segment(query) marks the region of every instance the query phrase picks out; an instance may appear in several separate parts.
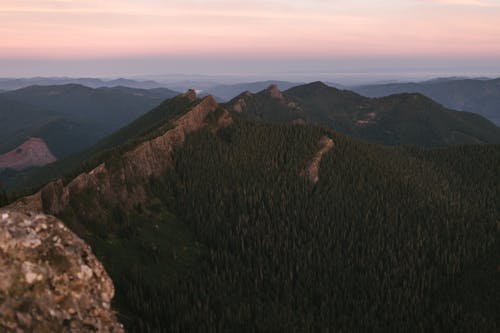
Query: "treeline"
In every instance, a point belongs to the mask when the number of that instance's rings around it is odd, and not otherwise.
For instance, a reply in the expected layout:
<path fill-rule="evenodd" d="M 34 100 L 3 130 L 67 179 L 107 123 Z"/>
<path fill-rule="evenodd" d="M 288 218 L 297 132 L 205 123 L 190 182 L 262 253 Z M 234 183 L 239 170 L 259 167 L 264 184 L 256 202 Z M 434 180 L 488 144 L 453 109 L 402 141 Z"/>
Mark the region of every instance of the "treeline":
<path fill-rule="evenodd" d="M 144 207 L 131 207 L 130 211 L 110 210 L 109 223 L 113 225 L 113 234 L 87 237 L 110 273 L 117 288 L 116 307 L 128 330 L 137 332 L 236 331 L 498 331 L 497 307 L 500 289 L 496 271 L 499 257 L 498 236 L 500 185 L 500 146 L 475 146 L 438 150 L 424 150 L 413 148 L 386 148 L 359 142 L 324 129 L 309 126 L 257 123 L 235 120 L 234 124 L 215 132 L 208 129 L 190 135 L 184 145 L 173 152 L 174 169 L 162 179 L 152 179 L 147 186 L 150 199 Z M 320 166 L 319 183 L 313 184 L 300 174 L 319 147 L 320 138 L 325 134 L 334 140 L 334 148 L 324 156 Z"/>

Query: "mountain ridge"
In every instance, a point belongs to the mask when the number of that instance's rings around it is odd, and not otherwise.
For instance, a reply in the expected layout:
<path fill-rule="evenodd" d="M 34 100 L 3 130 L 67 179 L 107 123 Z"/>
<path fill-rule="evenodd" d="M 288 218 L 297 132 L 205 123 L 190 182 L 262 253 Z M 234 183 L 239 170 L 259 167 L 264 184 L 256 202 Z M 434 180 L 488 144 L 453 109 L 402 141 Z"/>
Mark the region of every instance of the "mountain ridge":
<path fill-rule="evenodd" d="M 165 130 L 164 134 L 141 143 L 124 153 L 119 164 L 112 164 L 113 160 L 112 156 L 91 170 L 80 174 L 66 185 L 60 179 L 49 183 L 28 199 L 30 209 L 41 210 L 53 215 L 61 214 L 67 209 L 70 202 L 70 197 L 87 196 L 88 190 L 97 190 L 98 195 L 92 200 L 94 208 L 85 219 L 100 219 L 105 218 L 101 213 L 105 210 L 102 206 L 132 206 L 145 200 L 144 188 L 131 185 L 147 181 L 150 177 L 159 177 L 160 173 L 164 172 L 171 166 L 170 155 L 175 146 L 182 144 L 188 134 L 204 125 L 204 120 L 208 114 L 216 111 L 218 107 L 212 96 L 206 96 L 184 114 L 173 122 L 173 127 Z M 230 123 L 225 116 L 224 110 L 218 119 L 216 126 L 226 126 Z M 182 96 L 194 101 L 194 91 L 189 91 Z"/>
<path fill-rule="evenodd" d="M 275 96 L 282 96 L 273 100 L 269 98 L 269 88 L 258 93 L 254 94 L 248 92 L 241 94 L 224 105 L 229 109 L 241 114 L 246 113 L 249 117 L 268 121 L 299 122 L 310 122 L 317 125 L 326 126 L 343 133 L 376 143 L 393 145 L 398 144 L 421 145 L 429 147 L 471 143 L 500 143 L 500 129 L 492 123 L 478 115 L 447 109 L 422 94 L 414 93 L 406 93 L 371 99 L 348 90 L 340 90 L 320 82 L 313 83 L 295 87 L 281 93 L 276 91 L 277 87 L 271 87 Z"/>

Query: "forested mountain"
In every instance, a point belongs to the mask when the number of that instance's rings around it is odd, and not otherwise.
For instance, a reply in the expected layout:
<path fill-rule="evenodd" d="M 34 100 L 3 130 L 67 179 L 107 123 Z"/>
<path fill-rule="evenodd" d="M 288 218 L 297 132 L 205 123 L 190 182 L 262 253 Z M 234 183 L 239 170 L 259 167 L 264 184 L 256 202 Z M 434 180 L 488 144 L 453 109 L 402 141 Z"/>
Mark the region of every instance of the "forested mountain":
<path fill-rule="evenodd" d="M 49 86 L 33 86 L 13 91 L 5 92 L 0 96 L 15 101 L 20 101 L 56 112 L 72 119 L 82 119 L 87 120 L 91 118 L 98 118 L 100 122 L 107 124 L 115 121 L 118 128 L 129 122 L 139 115 L 146 112 L 144 109 L 151 108 L 159 104 L 163 100 L 178 94 L 165 88 L 146 90 L 123 87 L 101 88 L 96 89 L 74 84 L 69 85 Z"/>
<path fill-rule="evenodd" d="M 398 93 L 420 93 L 438 102 L 451 109 L 467 111 L 477 113 L 500 125 L 500 78 L 495 79 L 447 79 L 436 80 L 414 83 L 397 83 L 363 86 L 352 88 L 357 92 L 363 95 L 371 97 L 380 97 Z"/>
<path fill-rule="evenodd" d="M 148 112 L 134 121 L 81 152 L 65 158 L 44 167 L 34 168 L 19 172 L 15 172 L 7 170 L 0 174 L 0 180 L 7 191 L 16 191 L 40 187 L 50 180 L 65 176 L 66 177 L 77 174 L 79 169 L 83 166 L 88 169 L 94 167 L 103 160 L 105 156 L 112 153 L 113 149 L 123 145 L 128 146 L 132 145 L 143 136 L 150 137 L 155 135 L 157 128 L 164 124 L 175 115 L 186 110 L 196 99 L 196 93 L 190 89 L 187 93 L 176 96 L 161 103 L 159 106 Z"/>
<path fill-rule="evenodd" d="M 165 88 L 145 90 L 121 87 L 93 89 L 88 87 L 73 84 L 58 86 L 33 86 L 0 94 L 0 154 L 8 151 L 23 143 L 31 137 L 36 137 L 44 140 L 54 155 L 60 158 L 88 147 L 104 136 L 109 134 L 160 104 L 165 99 L 177 94 Z"/>
<path fill-rule="evenodd" d="M 475 114 L 450 110 L 420 94 L 401 94 L 380 98 L 369 99 L 347 90 L 339 90 L 319 82 L 315 82 L 306 85 L 298 86 L 282 92 L 274 85 L 256 94 L 246 92 L 235 98 L 225 106 L 250 118 L 276 122 L 310 123 L 328 127 L 352 136 L 358 137 L 371 142 L 392 145 L 413 145 L 435 147 L 471 143 L 500 143 L 500 129 L 489 121 Z"/>
<path fill-rule="evenodd" d="M 281 108 L 276 122 L 263 121 L 267 108 L 255 113 L 257 121 L 230 113 L 211 98 L 195 99 L 192 92 L 179 97 L 176 103 L 165 102 L 142 120 L 149 133 L 141 137 L 138 122 L 129 130 L 134 140 L 124 140 L 123 130 L 106 154 L 98 156 L 93 165 L 81 165 L 78 177 L 51 182 L 34 195 L 23 199 L 12 205 L 18 209 L 42 210 L 57 216 L 90 243 L 116 285 L 115 309 L 129 332 L 175 331 L 497 331 L 500 325 L 497 309 L 500 288 L 498 276 L 500 203 L 500 145 L 474 145 L 435 149 L 379 146 L 352 139 L 329 128 L 283 121 L 297 106 L 289 105 L 302 99 L 313 104 L 309 89 L 316 94 L 314 85 L 290 92 L 294 99 L 274 89 L 256 95 L 246 106 L 257 104 L 261 95 L 268 93 Z M 339 96 L 362 100 L 377 106 L 374 101 L 346 92 L 335 92 Z M 415 98 L 426 103 L 419 95 L 405 95 L 413 104 Z M 349 111 L 349 100 L 342 103 Z M 331 102 L 337 98 L 328 92 Z"/>

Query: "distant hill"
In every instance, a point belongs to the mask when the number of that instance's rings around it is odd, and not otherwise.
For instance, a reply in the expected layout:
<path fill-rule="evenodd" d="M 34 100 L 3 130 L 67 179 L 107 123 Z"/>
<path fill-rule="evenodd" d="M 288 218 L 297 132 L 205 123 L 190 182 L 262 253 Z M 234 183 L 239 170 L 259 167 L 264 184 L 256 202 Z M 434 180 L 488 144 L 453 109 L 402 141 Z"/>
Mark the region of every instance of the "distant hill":
<path fill-rule="evenodd" d="M 148 138 L 156 135 L 162 125 L 168 124 L 170 120 L 177 116 L 191 105 L 197 101 L 195 92 L 191 90 L 187 92 L 166 100 L 152 110 L 146 113 L 122 128 L 103 138 L 91 146 L 82 147 L 80 152 L 64 158 L 54 163 L 41 167 L 28 169 L 21 172 L 14 172 L 10 169 L 0 173 L 0 181 L 9 189 L 19 190 L 26 188 L 36 188 L 55 178 L 74 174 L 76 170 L 80 170 L 82 167 L 88 169 L 95 167 L 100 163 L 115 149 L 119 147 L 134 145 L 142 137 Z M 58 131 L 41 131 L 44 135 L 39 136 L 45 138 L 51 147 L 59 147 L 57 141 L 52 137 L 63 136 L 73 140 L 74 131 L 79 134 L 78 127 L 73 127 L 72 130 L 64 132 Z"/>
<path fill-rule="evenodd" d="M 145 89 L 162 88 L 166 85 L 151 80 L 143 81 L 119 78 L 120 79 L 112 79 L 108 80 L 96 78 L 79 78 L 57 77 L 52 78 L 50 77 L 37 77 L 33 78 L 0 78 L 0 90 L 14 90 L 30 86 L 37 85 L 47 86 L 48 85 L 55 85 L 78 84 L 93 88 L 106 87 L 124 86 L 132 88 Z"/>
<path fill-rule="evenodd" d="M 102 88 L 95 89 L 79 85 L 72 84 L 56 86 L 34 86 L 6 92 L 0 94 L 0 153 L 5 152 L 19 145 L 30 137 L 38 137 L 44 140 L 56 157 L 60 158 L 89 147 L 103 137 L 128 123 L 156 106 L 166 99 L 175 96 L 176 92 L 163 88 L 159 88 L 148 90 L 124 87 Z"/>
<path fill-rule="evenodd" d="M 309 123 L 325 126 L 349 135 L 361 138 L 370 142 L 392 145 L 412 145 L 432 147 L 471 143 L 500 143 L 500 129 L 491 122 L 476 114 L 450 110 L 420 94 L 399 94 L 381 98 L 368 98 L 347 90 L 340 90 L 326 85 L 320 82 L 309 83 L 281 92 L 275 85 L 256 94 L 248 92 L 242 94 L 226 104 L 227 108 L 250 118 L 276 122 Z"/>
<path fill-rule="evenodd" d="M 222 101 L 228 101 L 233 98 L 245 91 L 249 91 L 254 93 L 262 90 L 273 84 L 279 87 L 279 89 L 285 90 L 290 88 L 302 84 L 300 83 L 289 82 L 283 81 L 261 81 L 255 82 L 233 84 L 219 85 L 208 89 L 205 91 L 203 91 L 203 94 L 208 94 L 219 97 Z"/>
<path fill-rule="evenodd" d="M 438 102 L 451 109 L 473 112 L 481 115 L 500 125 L 500 78 L 494 79 L 474 79 L 452 78 L 444 78 L 429 81 L 414 83 L 396 83 L 355 87 L 353 90 L 365 96 L 372 97 L 380 97 L 398 93 L 420 93 Z"/>

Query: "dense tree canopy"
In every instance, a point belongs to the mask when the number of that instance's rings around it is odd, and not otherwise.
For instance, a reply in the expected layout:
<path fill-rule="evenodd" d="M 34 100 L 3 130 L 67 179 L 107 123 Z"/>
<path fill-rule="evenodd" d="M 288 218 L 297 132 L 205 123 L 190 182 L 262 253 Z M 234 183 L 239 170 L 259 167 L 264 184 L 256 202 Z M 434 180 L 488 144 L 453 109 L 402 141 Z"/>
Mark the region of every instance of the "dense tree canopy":
<path fill-rule="evenodd" d="M 173 153 L 174 168 L 160 179 L 151 179 L 148 185 L 149 201 L 127 211 L 111 209 L 108 220 L 85 226 L 89 232 L 86 236 L 112 276 L 117 289 L 116 307 L 129 331 L 319 331 L 327 329 L 336 331 L 383 330 L 495 331 L 499 328 L 497 306 L 499 297 L 497 224 L 500 219 L 500 173 L 500 146 L 464 146 L 446 149 L 388 148 L 359 142 L 331 131 L 311 126 L 267 124 L 237 120 L 232 125 L 216 132 L 206 129 L 189 136 L 187 142 Z M 315 185 L 301 174 L 317 150 L 322 136 L 332 137 L 335 146 L 321 160 L 319 180 Z"/>

